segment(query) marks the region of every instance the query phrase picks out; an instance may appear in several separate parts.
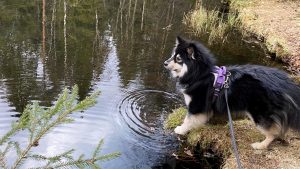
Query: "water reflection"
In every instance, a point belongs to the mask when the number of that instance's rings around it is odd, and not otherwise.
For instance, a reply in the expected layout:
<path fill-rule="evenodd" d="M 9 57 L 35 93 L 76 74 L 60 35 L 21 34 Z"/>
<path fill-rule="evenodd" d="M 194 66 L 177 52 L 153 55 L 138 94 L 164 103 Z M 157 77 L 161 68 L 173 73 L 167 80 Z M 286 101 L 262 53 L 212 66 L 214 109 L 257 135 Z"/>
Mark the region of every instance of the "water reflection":
<path fill-rule="evenodd" d="M 2 95 L 1 108 L 1 120 L 6 124 L 0 133 L 4 133 L 9 127 L 10 122 L 16 119 L 10 116 L 19 115 L 23 110 L 25 105 L 32 100 L 38 100 L 44 105 L 50 106 L 63 87 L 78 84 L 80 89 L 80 98 L 85 97 L 91 90 L 98 89 L 102 92 L 97 105 L 85 112 L 71 115 L 77 120 L 74 124 L 66 125 L 59 127 L 49 134 L 35 150 L 45 155 L 50 155 L 72 148 L 78 149 L 79 153 L 91 153 L 99 138 L 105 138 L 103 153 L 115 151 L 120 151 L 123 155 L 111 163 L 102 164 L 107 168 L 130 168 L 134 167 L 148 168 L 162 161 L 167 153 L 176 147 L 172 140 L 173 138 L 163 132 L 162 128 L 164 119 L 169 111 L 173 108 L 180 105 L 179 97 L 163 91 L 174 91 L 173 82 L 168 80 L 168 75 L 164 73 L 161 64 L 165 54 L 172 48 L 176 30 L 180 31 L 181 19 L 173 18 L 182 18 L 183 12 L 187 11 L 191 5 L 190 3 L 183 6 L 181 1 L 139 1 L 135 0 L 109 1 L 77 1 L 57 0 L 47 1 L 45 11 L 41 1 L 6 1 L 0 2 L 3 8 L 1 12 L 0 54 L 1 86 Z M 134 123 L 145 124 L 135 126 L 128 123 L 128 118 Z M 35 163 L 27 162 L 24 167 L 30 167 Z M 133 103 L 135 109 L 125 108 Z M 24 140 L 25 135 L 16 137 L 20 140 Z M 171 34 L 171 25 L 180 25 L 174 28 Z M 156 90 L 144 90 L 151 88 Z M 180 8 L 175 6 L 181 4 Z"/>

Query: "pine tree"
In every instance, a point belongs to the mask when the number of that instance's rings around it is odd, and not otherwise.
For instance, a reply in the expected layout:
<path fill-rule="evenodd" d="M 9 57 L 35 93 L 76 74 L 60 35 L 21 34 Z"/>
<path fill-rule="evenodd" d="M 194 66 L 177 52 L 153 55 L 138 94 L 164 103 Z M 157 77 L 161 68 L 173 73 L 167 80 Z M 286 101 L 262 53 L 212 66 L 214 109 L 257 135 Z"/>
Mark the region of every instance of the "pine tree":
<path fill-rule="evenodd" d="M 74 112 L 75 113 L 86 109 L 96 104 L 96 98 L 101 92 L 95 92 L 80 102 L 77 101 L 78 95 L 78 88 L 75 84 L 71 91 L 66 88 L 52 107 L 46 108 L 40 106 L 37 101 L 27 105 L 18 122 L 13 123 L 11 129 L 4 135 L 0 139 L 0 167 L 4 169 L 12 168 L 13 169 L 21 168 L 22 164 L 27 160 L 35 160 L 43 163 L 42 164 L 44 165 L 36 167 L 36 169 L 47 168 L 51 169 L 54 168 L 101 168 L 96 162 L 99 161 L 109 160 L 118 157 L 120 153 L 113 153 L 105 155 L 100 155 L 101 146 L 103 145 L 103 139 L 100 140 L 94 152 L 90 158 L 86 158 L 82 153 L 76 160 L 72 154 L 76 150 L 72 149 L 57 155 L 49 157 L 37 154 L 31 151 L 32 148 L 38 145 L 41 139 L 54 128 L 61 124 L 72 123 L 74 120 L 69 115 Z M 22 130 L 28 130 L 28 142 L 23 150 L 18 142 L 11 140 L 12 137 Z M 7 161 L 8 152 L 16 152 L 16 158 L 11 166 L 8 166 Z"/>

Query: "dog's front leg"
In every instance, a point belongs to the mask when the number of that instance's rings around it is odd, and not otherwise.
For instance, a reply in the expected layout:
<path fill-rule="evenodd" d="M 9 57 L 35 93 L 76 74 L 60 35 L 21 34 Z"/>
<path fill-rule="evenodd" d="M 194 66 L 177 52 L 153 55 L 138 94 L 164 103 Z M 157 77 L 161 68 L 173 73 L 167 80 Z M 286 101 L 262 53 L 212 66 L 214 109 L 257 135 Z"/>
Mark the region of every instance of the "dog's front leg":
<path fill-rule="evenodd" d="M 188 113 L 186 116 L 182 125 L 176 127 L 174 131 L 175 133 L 180 135 L 184 135 L 189 131 L 192 129 L 197 128 L 202 126 L 208 121 L 208 117 L 206 113 L 204 114 L 192 114 Z"/>

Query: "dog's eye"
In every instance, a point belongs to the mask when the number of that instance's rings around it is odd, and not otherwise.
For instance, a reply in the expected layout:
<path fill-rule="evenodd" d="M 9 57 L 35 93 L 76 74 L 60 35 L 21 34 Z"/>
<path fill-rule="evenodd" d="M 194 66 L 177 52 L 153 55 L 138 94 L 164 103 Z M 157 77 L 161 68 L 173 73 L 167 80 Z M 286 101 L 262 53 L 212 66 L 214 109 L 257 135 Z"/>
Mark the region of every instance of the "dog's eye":
<path fill-rule="evenodd" d="M 178 54 L 175 59 L 177 63 L 178 62 L 182 62 L 182 59 Z"/>

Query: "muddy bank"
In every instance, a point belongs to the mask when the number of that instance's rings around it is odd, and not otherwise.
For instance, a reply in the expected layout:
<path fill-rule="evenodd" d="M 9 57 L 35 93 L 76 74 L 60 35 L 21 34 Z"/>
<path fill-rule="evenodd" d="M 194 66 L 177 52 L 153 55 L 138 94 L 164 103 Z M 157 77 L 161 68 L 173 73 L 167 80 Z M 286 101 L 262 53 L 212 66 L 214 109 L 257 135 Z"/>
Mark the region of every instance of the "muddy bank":
<path fill-rule="evenodd" d="M 300 0 L 290 0 L 286 1 L 280 0 L 252 0 L 245 2 L 240 1 L 236 0 L 238 1 L 232 3 L 232 7 L 238 10 L 242 28 L 249 32 L 253 34 L 260 39 L 265 43 L 269 53 L 270 54 L 281 60 L 289 65 L 289 69 L 299 74 L 300 72 Z"/>
<path fill-rule="evenodd" d="M 297 75 L 300 75 L 300 0 L 294 0 L 283 1 L 279 0 L 252 0 L 246 1 L 240 0 L 222 1 L 214 0 L 216 1 L 198 0 L 195 10 L 185 16 L 184 23 L 191 29 L 189 30 L 198 36 L 202 37 L 203 33 L 209 34 L 209 42 L 217 41 L 223 43 L 230 34 L 234 34 L 238 31 L 242 34 L 245 41 L 253 41 L 254 38 L 257 43 L 261 43 L 268 56 L 274 59 L 279 60 L 287 64 L 287 69 Z"/>
<path fill-rule="evenodd" d="M 258 131 L 250 120 L 246 119 L 240 119 L 234 121 L 235 134 L 242 164 L 244 168 L 258 169 L 281 168 L 295 169 L 300 167 L 300 155 L 298 151 L 300 146 L 300 135 L 294 132 L 290 131 L 283 140 L 274 141 L 268 150 L 255 150 L 249 145 L 252 143 L 263 140 L 264 136 Z M 205 153 L 209 152 L 214 155 L 219 157 L 223 157 L 222 164 L 218 167 L 225 169 L 236 169 L 236 162 L 232 150 L 230 138 L 229 127 L 227 123 L 214 123 L 213 119 L 212 122 L 201 128 L 193 130 L 186 136 L 187 142 L 192 147 L 201 148 L 201 152 Z M 170 115 L 165 124 L 166 129 L 172 130 L 183 121 L 186 110 L 182 108 L 180 108 L 173 111 Z"/>

